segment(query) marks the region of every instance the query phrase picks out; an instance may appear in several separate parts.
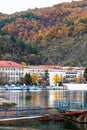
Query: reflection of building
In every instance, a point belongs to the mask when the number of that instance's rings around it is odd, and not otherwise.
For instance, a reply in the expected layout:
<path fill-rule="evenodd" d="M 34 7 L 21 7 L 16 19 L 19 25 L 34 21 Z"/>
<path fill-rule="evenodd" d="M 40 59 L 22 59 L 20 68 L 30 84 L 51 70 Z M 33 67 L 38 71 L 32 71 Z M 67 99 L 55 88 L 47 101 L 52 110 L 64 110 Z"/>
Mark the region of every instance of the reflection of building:
<path fill-rule="evenodd" d="M 47 102 L 48 104 L 48 97 L 46 96 L 48 96 L 46 92 L 45 91 L 43 92 L 44 91 L 36 92 L 31 92 L 31 94 L 26 92 L 27 91 L 15 91 L 11 90 L 13 91 L 10 90 L 8 98 L 9 101 L 14 102 L 18 105 L 16 106 L 21 106 L 19 107 L 24 106 L 35 106 L 48 107 L 47 104 L 48 106 Z"/>
<path fill-rule="evenodd" d="M 22 92 L 18 91 L 10 91 L 9 96 L 9 101 L 13 102 L 17 104 L 17 106 L 21 106 L 19 107 L 23 106 L 26 106 L 25 93 L 25 91 Z"/>
<path fill-rule="evenodd" d="M 68 93 L 66 101 L 67 100 L 68 100 L 70 104 L 70 107 L 73 108 L 73 107 L 78 109 L 79 107 L 81 109 L 85 107 L 85 102 L 84 101 L 85 95 L 85 91 L 87 91 L 87 84 L 83 84 L 77 83 L 79 84 L 67 83 L 66 83 L 62 85 L 66 86 L 67 90 L 67 95 Z"/>
<path fill-rule="evenodd" d="M 0 61 L 0 73 L 3 73 L 4 77 L 6 77 L 7 81 L 10 82 L 14 82 L 19 80 L 21 76 L 22 78 L 23 74 L 23 66 L 17 63 L 10 61 Z"/>

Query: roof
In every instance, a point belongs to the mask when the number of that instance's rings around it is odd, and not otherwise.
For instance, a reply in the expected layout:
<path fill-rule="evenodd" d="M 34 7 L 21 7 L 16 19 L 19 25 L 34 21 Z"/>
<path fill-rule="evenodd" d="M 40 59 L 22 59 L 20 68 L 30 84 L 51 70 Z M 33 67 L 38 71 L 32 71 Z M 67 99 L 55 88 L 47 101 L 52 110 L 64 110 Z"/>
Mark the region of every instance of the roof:
<path fill-rule="evenodd" d="M 24 67 L 20 64 L 16 63 L 12 61 L 7 61 L 1 60 L 0 63 L 0 67 Z"/>
<path fill-rule="evenodd" d="M 81 83 L 83 84 L 78 83 L 80 84 L 70 83 L 64 83 L 66 84 L 62 84 L 67 87 L 68 90 L 75 91 L 87 91 L 87 84 L 85 84 Z"/>
<path fill-rule="evenodd" d="M 40 65 L 38 66 L 42 68 L 53 69 L 62 69 L 62 66 L 50 65 Z"/>
<path fill-rule="evenodd" d="M 25 68 L 28 67 L 26 68 L 35 69 L 61 69 L 64 68 L 60 66 L 56 66 L 46 65 L 41 65 L 35 66 L 29 65 L 31 66 L 25 66 Z"/>

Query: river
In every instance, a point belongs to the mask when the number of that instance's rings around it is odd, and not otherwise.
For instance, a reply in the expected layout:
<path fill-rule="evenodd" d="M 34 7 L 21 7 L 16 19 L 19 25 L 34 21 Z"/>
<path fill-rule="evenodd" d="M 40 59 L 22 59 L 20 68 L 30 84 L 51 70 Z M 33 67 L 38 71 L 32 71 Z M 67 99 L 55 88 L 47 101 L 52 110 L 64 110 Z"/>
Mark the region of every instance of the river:
<path fill-rule="evenodd" d="M 67 100 L 80 100 L 83 104 L 85 99 L 86 101 L 87 95 L 86 97 L 87 93 L 87 92 L 82 91 L 78 92 L 73 91 L 71 92 L 61 91 L 55 90 L 43 91 L 45 90 L 39 91 L 16 91 L 8 90 L 10 91 L 0 92 L 0 98 L 4 98 L 11 101 L 11 102 L 15 102 L 17 105 L 18 106 L 33 106 L 50 107 L 54 107 L 54 102 L 58 100 L 62 101 Z M 69 121 L 53 122 L 54 121 L 47 123 L 42 123 L 38 121 L 30 123 L 27 120 L 25 124 L 24 121 L 21 125 L 17 125 L 19 124 L 12 126 L 14 125 L 7 126 L 9 125 L 5 126 L 0 126 L 0 130 L 87 130 L 87 124 L 83 124 L 75 123 Z M 85 106 L 84 107 L 85 109 Z"/>

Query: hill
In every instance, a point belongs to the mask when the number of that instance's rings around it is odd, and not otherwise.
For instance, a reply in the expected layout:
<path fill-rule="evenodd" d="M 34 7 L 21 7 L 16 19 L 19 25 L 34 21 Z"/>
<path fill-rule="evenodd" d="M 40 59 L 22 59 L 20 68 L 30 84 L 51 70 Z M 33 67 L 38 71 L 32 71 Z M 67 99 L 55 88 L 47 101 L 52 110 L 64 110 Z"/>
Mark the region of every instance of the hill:
<path fill-rule="evenodd" d="M 24 42 L 16 38 L 7 32 L 5 31 L 0 30 L 0 60 L 9 60 L 17 62 L 21 63 L 19 62 L 24 62 L 28 64 L 41 64 L 40 61 L 42 60 L 40 60 L 42 57 L 42 55 L 40 51 L 33 45 L 24 43 Z"/>
<path fill-rule="evenodd" d="M 22 50 L 18 48 L 17 50 L 16 48 L 16 54 L 20 53 L 20 59 L 18 55 L 11 58 L 14 60 L 14 59 L 18 61 L 18 62 L 23 61 L 27 63 L 28 64 L 43 64 L 60 65 L 81 66 L 85 66 L 87 63 L 86 59 L 87 59 L 86 51 L 87 49 L 87 0 L 82 0 L 84 1 L 74 1 L 70 3 L 66 2 L 66 3 L 59 4 L 52 7 L 45 8 L 39 9 L 34 9 L 30 10 L 30 9 L 26 11 L 17 13 L 11 15 L 7 15 L 1 14 L 0 21 L 0 28 L 1 30 L 9 32 L 9 35 L 13 36 L 16 39 L 20 39 L 21 41 L 20 45 L 22 42 L 27 46 L 34 46 L 39 53 L 34 55 L 33 51 L 32 49 L 31 56 L 31 61 L 30 58 L 29 51 L 26 51 L 26 47 L 23 51 L 27 53 L 26 54 L 22 53 Z M 14 45 L 17 49 L 17 45 L 14 40 L 13 46 Z M 8 46 L 10 47 L 9 40 L 8 42 Z M 3 54 L 2 59 L 5 55 Z M 11 52 L 10 54 L 12 56 L 13 56 Z M 35 58 L 32 58 L 32 54 L 33 56 Z M 9 49 L 8 50 L 6 53 L 8 53 Z"/>

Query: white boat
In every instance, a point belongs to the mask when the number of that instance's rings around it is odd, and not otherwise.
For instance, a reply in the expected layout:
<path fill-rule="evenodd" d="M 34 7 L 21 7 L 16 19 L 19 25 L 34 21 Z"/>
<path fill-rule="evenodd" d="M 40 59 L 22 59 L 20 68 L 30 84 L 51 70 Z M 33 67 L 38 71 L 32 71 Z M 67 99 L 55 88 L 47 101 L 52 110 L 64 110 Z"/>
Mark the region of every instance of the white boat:
<path fill-rule="evenodd" d="M 22 90 L 24 89 L 20 86 L 16 86 L 16 85 L 11 89 L 14 90 Z"/>
<path fill-rule="evenodd" d="M 31 85 L 33 86 L 29 87 L 29 90 L 32 91 L 41 91 L 41 88 L 40 87 L 36 85 Z"/>

